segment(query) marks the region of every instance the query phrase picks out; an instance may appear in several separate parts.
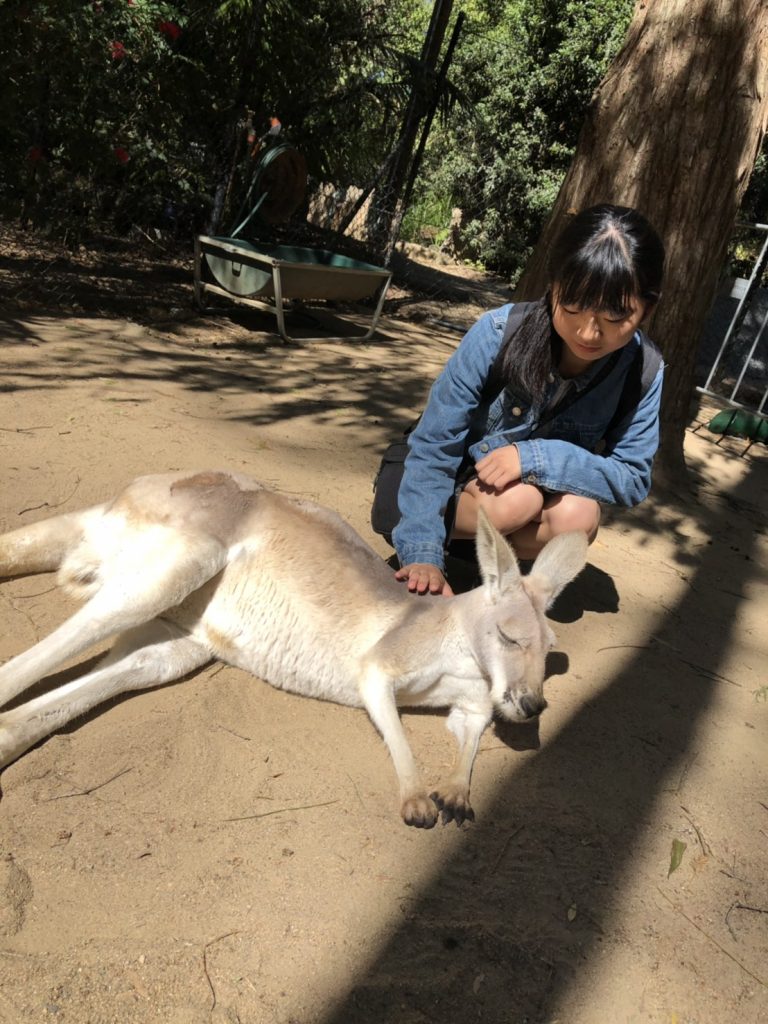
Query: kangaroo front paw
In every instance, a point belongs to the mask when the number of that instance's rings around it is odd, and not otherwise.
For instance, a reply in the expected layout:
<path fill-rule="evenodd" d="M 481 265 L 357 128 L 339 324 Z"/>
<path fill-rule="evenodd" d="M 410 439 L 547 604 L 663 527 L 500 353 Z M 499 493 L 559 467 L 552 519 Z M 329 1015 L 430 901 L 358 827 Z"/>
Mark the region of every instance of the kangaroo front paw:
<path fill-rule="evenodd" d="M 457 826 L 461 826 L 464 821 L 474 821 L 475 817 L 474 812 L 470 804 L 468 791 L 461 788 L 447 789 L 441 791 L 437 790 L 430 794 L 432 799 L 441 813 L 441 819 L 444 826 L 452 821 L 456 822 Z"/>
<path fill-rule="evenodd" d="M 436 824 L 438 817 L 438 809 L 430 798 L 423 794 L 404 799 L 401 808 L 401 815 L 406 824 L 419 828 L 431 829 Z"/>

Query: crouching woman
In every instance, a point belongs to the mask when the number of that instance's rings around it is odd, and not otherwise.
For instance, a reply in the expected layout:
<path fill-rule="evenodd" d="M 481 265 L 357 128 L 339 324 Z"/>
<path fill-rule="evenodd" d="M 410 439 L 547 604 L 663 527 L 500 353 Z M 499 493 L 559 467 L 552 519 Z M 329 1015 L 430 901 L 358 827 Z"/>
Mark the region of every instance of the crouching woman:
<path fill-rule="evenodd" d="M 652 461 L 657 448 L 663 367 L 658 350 L 639 329 L 661 295 L 665 248 L 651 224 L 634 209 L 605 204 L 587 209 L 572 219 L 553 246 L 548 265 L 548 291 L 539 302 L 489 311 L 469 330 L 432 387 L 426 409 L 412 434 L 398 497 L 400 519 L 391 536 L 401 565 L 395 576 L 416 593 L 451 594 L 445 575 L 445 548 L 451 541 L 474 538 L 480 506 L 523 559 L 533 558 L 550 538 L 567 531 L 583 530 L 592 541 L 599 527 L 601 502 L 632 507 L 642 501 L 650 490 Z"/>

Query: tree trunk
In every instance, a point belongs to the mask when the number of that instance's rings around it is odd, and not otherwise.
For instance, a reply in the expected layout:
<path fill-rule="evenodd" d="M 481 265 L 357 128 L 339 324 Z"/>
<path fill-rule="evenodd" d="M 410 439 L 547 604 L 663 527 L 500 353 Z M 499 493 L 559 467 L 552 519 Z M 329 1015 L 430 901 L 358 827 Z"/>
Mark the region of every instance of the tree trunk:
<path fill-rule="evenodd" d="M 386 179 L 378 188 L 381 197 L 377 211 L 378 216 L 377 233 L 381 241 L 381 258 L 384 265 L 388 265 L 393 252 L 403 214 L 400 206 L 407 175 L 413 156 L 413 150 L 421 121 L 428 109 L 429 97 L 427 86 L 433 84 L 431 80 L 434 75 L 453 6 L 453 0 L 433 0 L 433 10 L 420 58 L 420 81 L 414 82 L 398 141 L 395 158 Z"/>
<path fill-rule="evenodd" d="M 231 191 L 244 138 L 244 125 L 249 99 L 254 95 L 255 54 L 257 50 L 257 40 L 262 30 L 268 0 L 253 0 L 241 31 L 240 43 L 236 62 L 238 70 L 237 88 L 226 125 L 224 129 L 217 182 L 211 214 L 206 230 L 210 236 L 218 233 L 223 215 L 227 212 Z"/>
<path fill-rule="evenodd" d="M 686 478 L 683 444 L 694 386 L 695 361 L 703 325 L 712 302 L 741 200 L 761 147 L 768 116 L 768 3 L 764 0 L 639 0 L 624 44 L 592 99 L 574 157 L 549 220 L 516 291 L 520 298 L 538 297 L 546 287 L 546 251 L 570 213 L 603 201 L 636 207 L 650 219 L 666 243 L 667 259 L 663 298 L 651 320 L 649 332 L 663 350 L 667 367 L 661 415 L 662 439 L 658 467 L 667 481 Z"/>

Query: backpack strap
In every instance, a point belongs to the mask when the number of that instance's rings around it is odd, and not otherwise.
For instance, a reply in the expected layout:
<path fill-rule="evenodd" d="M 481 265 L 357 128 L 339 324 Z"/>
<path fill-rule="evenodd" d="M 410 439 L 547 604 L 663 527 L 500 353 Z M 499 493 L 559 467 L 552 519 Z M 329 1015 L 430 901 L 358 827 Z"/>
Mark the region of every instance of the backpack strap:
<path fill-rule="evenodd" d="M 658 347 L 643 331 L 639 331 L 641 344 L 629 369 L 617 408 L 605 432 L 606 437 L 621 424 L 626 417 L 636 409 L 649 390 L 658 373 L 663 361 L 662 355 Z"/>

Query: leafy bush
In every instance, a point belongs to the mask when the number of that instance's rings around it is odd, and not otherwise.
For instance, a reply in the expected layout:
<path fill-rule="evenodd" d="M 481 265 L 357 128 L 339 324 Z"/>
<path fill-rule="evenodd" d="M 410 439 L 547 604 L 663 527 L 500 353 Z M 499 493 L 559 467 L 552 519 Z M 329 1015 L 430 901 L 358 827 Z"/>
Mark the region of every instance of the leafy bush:
<path fill-rule="evenodd" d="M 398 98 L 405 92 L 395 46 L 409 47 L 422 29 L 419 18 L 409 17 L 407 0 L 384 6 L 377 0 L 316 0 L 309 8 L 298 0 L 198 0 L 171 2 L 163 0 L 31 0 L 0 6 L 0 57 L 10 86 L 0 96 L 0 212 L 73 237 L 100 227 L 123 229 L 129 223 L 201 227 L 218 193 L 246 188 L 251 170 L 244 145 L 249 120 L 258 136 L 268 129 L 270 115 L 277 115 L 319 179 L 346 181 L 371 173 L 399 116 Z M 387 18 L 394 28 L 384 33 Z"/>
<path fill-rule="evenodd" d="M 479 0 L 467 6 L 468 26 L 459 48 L 452 74 L 472 101 L 475 113 L 434 132 L 420 193 L 442 196 L 445 203 L 464 211 L 463 245 L 465 255 L 514 278 L 521 270 L 549 212 L 571 158 L 590 97 L 622 41 L 633 9 L 633 0 Z"/>

